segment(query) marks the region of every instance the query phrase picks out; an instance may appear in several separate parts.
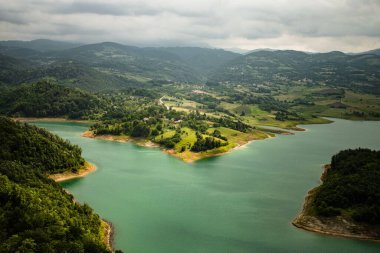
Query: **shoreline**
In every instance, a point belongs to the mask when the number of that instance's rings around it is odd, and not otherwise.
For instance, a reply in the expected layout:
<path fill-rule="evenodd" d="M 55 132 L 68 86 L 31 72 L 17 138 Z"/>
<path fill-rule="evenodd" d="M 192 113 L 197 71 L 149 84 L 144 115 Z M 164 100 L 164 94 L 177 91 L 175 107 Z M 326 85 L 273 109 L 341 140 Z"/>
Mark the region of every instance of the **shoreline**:
<path fill-rule="evenodd" d="M 39 118 L 37 117 L 12 117 L 13 120 L 22 122 L 26 123 L 33 122 L 58 122 L 79 123 L 90 124 L 98 122 L 99 121 L 93 120 L 81 120 L 69 119 L 61 117 L 56 117 L 58 118 L 52 117 Z"/>
<path fill-rule="evenodd" d="M 266 138 L 262 139 L 251 139 L 241 144 L 238 143 L 235 147 L 231 148 L 227 151 L 218 153 L 213 153 L 207 154 L 200 152 L 199 153 L 191 152 L 191 157 L 184 157 L 180 155 L 184 153 L 178 153 L 173 149 L 165 149 L 158 144 L 146 139 L 138 138 L 131 138 L 127 136 L 123 136 L 105 135 L 96 136 L 93 132 L 88 130 L 81 134 L 81 136 L 87 138 L 91 138 L 99 140 L 112 141 L 123 143 L 125 143 L 129 141 L 134 144 L 142 147 L 151 148 L 159 148 L 164 153 L 172 156 L 179 159 L 184 162 L 189 163 L 193 163 L 193 162 L 207 158 L 219 156 L 230 153 L 236 150 L 239 150 L 244 148 L 253 141 L 262 140 L 270 138 L 274 138 L 274 136 L 267 134 Z"/>
<path fill-rule="evenodd" d="M 106 135 L 100 135 L 96 136 L 92 131 L 89 130 L 82 133 L 81 136 L 86 138 L 90 138 L 100 140 L 109 141 L 113 141 L 123 143 L 130 141 L 130 142 L 139 146 L 150 148 L 157 148 L 161 147 L 157 144 L 152 142 L 152 141 L 141 138 L 135 138 L 127 136 Z"/>
<path fill-rule="evenodd" d="M 246 148 L 249 144 L 253 142 L 258 141 L 274 138 L 275 138 L 275 135 L 267 134 L 266 138 L 260 139 L 248 139 L 250 140 L 243 142 L 245 143 L 236 143 L 236 146 L 233 147 L 226 151 L 218 153 L 212 153 L 206 154 L 201 152 L 197 153 L 196 152 L 192 152 L 193 158 L 191 158 L 180 156 L 184 153 L 176 153 L 174 149 L 165 149 L 161 148 L 162 152 L 169 155 L 173 156 L 179 159 L 184 162 L 189 163 L 189 164 L 203 159 L 220 156 L 231 153 L 234 151 L 240 150 Z"/>
<path fill-rule="evenodd" d="M 50 174 L 48 177 L 58 183 L 61 182 L 72 179 L 84 177 L 91 173 L 97 169 L 96 166 L 86 161 L 84 166 L 77 172 L 79 173 L 67 172 L 54 174 Z M 104 219 L 100 218 L 102 225 L 102 238 L 108 249 L 112 252 L 114 252 L 113 244 L 113 240 L 114 230 L 112 223 Z M 65 189 L 64 189 L 67 193 L 71 194 Z M 75 198 L 73 201 L 76 202 Z"/>
<path fill-rule="evenodd" d="M 330 217 L 319 217 L 311 214 L 311 206 L 318 186 L 308 192 L 305 198 L 301 212 L 297 216 L 291 223 L 296 227 L 303 230 L 320 234 L 325 235 L 341 237 L 360 240 L 371 241 L 375 242 L 380 243 L 380 227 L 370 227 L 366 225 L 358 224 L 346 219 L 342 216 Z M 331 167 L 329 163 L 323 166 L 324 170 L 321 176 L 322 182 L 327 172 Z"/>
<path fill-rule="evenodd" d="M 109 221 L 101 218 L 101 220 L 103 228 L 103 237 L 104 242 L 107 246 L 108 249 L 112 252 L 114 252 L 113 239 L 114 241 L 114 228 L 113 224 Z"/>
<path fill-rule="evenodd" d="M 86 161 L 84 165 L 77 173 L 71 172 L 67 172 L 52 174 L 48 175 L 49 178 L 54 180 L 56 182 L 61 182 L 72 179 L 84 177 L 93 172 L 97 169 L 96 166 Z"/>

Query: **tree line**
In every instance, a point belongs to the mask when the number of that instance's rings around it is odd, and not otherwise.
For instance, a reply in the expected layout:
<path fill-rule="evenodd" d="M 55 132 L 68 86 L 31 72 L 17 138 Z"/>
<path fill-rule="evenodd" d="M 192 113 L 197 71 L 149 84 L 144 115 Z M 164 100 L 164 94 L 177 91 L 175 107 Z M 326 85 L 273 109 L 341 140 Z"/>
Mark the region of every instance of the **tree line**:
<path fill-rule="evenodd" d="M 349 149 L 340 152 L 332 157 L 331 164 L 331 169 L 328 170 L 323 180 L 323 184 L 317 189 L 314 201 L 313 206 L 318 215 L 325 216 L 331 216 L 344 215 L 356 221 L 370 224 L 380 224 L 380 151 L 375 151 L 367 149 L 357 149 L 353 150 Z"/>
<path fill-rule="evenodd" d="M 47 174 L 69 170 L 76 171 L 85 163 L 81 155 L 81 150 L 78 146 L 73 145 L 57 136 L 37 127 L 15 122 L 5 117 L 0 117 L 0 242 L 0 253 L 26 252 L 35 253 L 43 252 L 102 253 L 110 253 L 103 240 L 103 230 L 100 217 L 86 204 L 80 204 L 73 201 L 73 196 L 65 191 L 62 187 L 52 180 L 47 178 Z"/>

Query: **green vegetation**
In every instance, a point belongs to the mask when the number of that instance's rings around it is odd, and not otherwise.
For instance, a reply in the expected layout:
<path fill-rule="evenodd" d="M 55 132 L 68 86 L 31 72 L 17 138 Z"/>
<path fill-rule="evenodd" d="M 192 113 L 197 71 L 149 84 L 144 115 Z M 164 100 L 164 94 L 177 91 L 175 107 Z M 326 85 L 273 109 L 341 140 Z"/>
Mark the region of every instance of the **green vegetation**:
<path fill-rule="evenodd" d="M 358 120 L 380 120 L 380 106 L 379 75 L 380 57 L 375 54 L 349 55 L 338 52 L 311 54 L 294 51 L 258 51 L 242 55 L 222 50 L 199 48 L 139 48 L 109 42 L 75 47 L 71 44 L 61 44 L 49 41 L 36 41 L 32 43 L 9 42 L 0 44 L 0 82 L 5 85 L 0 86 L 0 114 L 12 116 L 41 117 L 64 117 L 97 121 L 90 129 L 95 136 L 112 135 L 127 139 L 131 136 L 140 143 L 149 140 L 174 151 L 176 155 L 187 156 L 197 154 L 201 156 L 225 152 L 250 140 L 266 138 L 271 133 L 283 131 L 270 129 L 268 127 L 297 130 L 299 124 L 315 124 L 331 122 L 321 117 L 334 117 Z M 46 44 L 56 50 L 43 50 L 39 43 Z M 221 134 L 212 133 L 210 129 L 220 129 Z M 231 135 L 231 130 L 237 130 Z"/>
<path fill-rule="evenodd" d="M 68 88 L 45 81 L 43 81 L 30 85 L 24 85 L 12 88 L 5 88 L 1 89 L 0 98 L 0 113 L 4 115 L 24 117 L 68 117 L 74 119 L 84 119 L 97 114 L 102 106 L 100 99 L 95 96 L 77 89 Z"/>
<path fill-rule="evenodd" d="M 312 54 L 288 50 L 283 51 L 264 51 L 254 52 L 231 61 L 224 65 L 209 78 L 219 82 L 224 82 L 246 84 L 262 84 L 266 83 L 292 85 L 295 83 L 302 83 L 312 87 L 319 84 L 324 84 L 330 86 L 340 86 L 370 93 L 380 93 L 380 88 L 378 84 L 380 80 L 380 75 L 377 71 L 380 65 L 380 57 L 374 54 L 356 55 L 349 55 L 339 52 Z M 267 89 L 262 89 L 263 93 Z"/>
<path fill-rule="evenodd" d="M 198 48 L 139 48 L 109 42 L 82 46 L 48 41 L 35 41 L 28 43 L 11 41 L 0 43 L 0 114 L 17 117 L 62 117 L 74 119 L 97 120 L 90 128 L 94 136 L 111 135 L 121 139 L 131 139 L 139 143 L 155 142 L 169 153 L 187 161 L 191 161 L 225 153 L 250 141 L 264 139 L 276 133 L 287 133 L 283 129 L 301 130 L 297 125 L 326 123 L 331 121 L 320 117 L 334 117 L 358 120 L 380 120 L 380 57 L 374 53 L 358 55 L 348 55 L 338 52 L 319 54 L 309 54 L 293 51 L 260 51 L 242 55 L 222 50 Z M 0 252 L 109 252 L 104 242 L 104 232 L 99 216 L 93 213 L 88 205 L 75 203 L 72 196 L 46 176 L 50 174 L 70 171 L 76 173 L 84 164 L 80 148 L 42 129 L 19 123 L 0 117 Z M 315 192 L 311 212 L 320 217 L 333 217 L 340 216 L 364 224 L 380 224 L 379 151 L 361 150 L 345 150 L 333 157 L 331 169 L 327 171 L 324 182 Z"/>
<path fill-rule="evenodd" d="M 327 170 L 323 178 L 323 184 L 316 189 L 315 195 L 312 205 L 315 213 L 320 216 L 328 217 L 342 215 L 346 218 L 358 222 L 369 224 L 369 225 L 380 224 L 380 151 L 372 151 L 368 149 L 358 149 L 354 150 L 348 150 L 342 151 L 332 157 L 331 164 L 331 168 Z"/>
<path fill-rule="evenodd" d="M 203 135 L 198 132 L 196 132 L 197 141 L 194 144 L 191 148 L 191 151 L 195 152 L 199 152 L 213 149 L 228 145 L 228 142 L 223 142 L 220 140 L 216 138 L 212 137 L 205 137 L 204 139 Z M 215 131 L 219 131 L 217 130 L 216 129 L 213 133 L 215 134 Z"/>
<path fill-rule="evenodd" d="M 37 168 L 42 172 L 49 173 L 57 173 L 69 170 L 75 171 L 84 165 L 84 160 L 81 156 L 81 151 L 80 147 L 73 145 L 57 136 L 41 128 L 14 122 L 4 117 L 0 117 L 0 134 L 1 138 L 0 147 L 0 156 L 2 160 L 19 161 L 24 164 L 31 165 Z"/>
<path fill-rule="evenodd" d="M 109 42 L 79 46 L 79 45 L 42 40 L 23 42 L 12 41 L 0 43 L 0 83 L 8 84 L 32 83 L 46 78 L 55 80 L 67 86 L 81 88 L 90 91 L 100 91 L 130 87 L 156 87 L 171 83 L 201 83 L 205 84 L 210 88 L 217 87 L 222 83 L 229 85 L 235 85 L 254 86 L 257 92 L 262 94 L 273 91 L 274 86 L 282 85 L 291 86 L 302 84 L 312 87 L 320 85 L 325 85 L 329 87 L 343 87 L 366 93 L 375 93 L 379 94 L 380 90 L 378 85 L 380 78 L 378 71 L 380 63 L 380 58 L 375 51 L 364 54 L 352 55 L 337 52 L 310 54 L 294 51 L 259 51 L 244 55 L 237 54 L 223 50 L 191 47 L 141 48 Z"/>
<path fill-rule="evenodd" d="M 56 183 L 52 180 L 47 178 L 47 173 L 54 173 L 69 170 L 76 171 L 83 165 L 84 161 L 82 157 L 80 148 L 69 143 L 43 129 L 15 122 L 1 116 L 0 121 L 1 146 L 0 154 L 0 252 L 92 252 L 109 252 L 104 241 L 104 233 L 100 217 L 93 213 L 92 209 L 86 204 L 82 205 L 73 201 L 73 196 L 67 193 Z"/>

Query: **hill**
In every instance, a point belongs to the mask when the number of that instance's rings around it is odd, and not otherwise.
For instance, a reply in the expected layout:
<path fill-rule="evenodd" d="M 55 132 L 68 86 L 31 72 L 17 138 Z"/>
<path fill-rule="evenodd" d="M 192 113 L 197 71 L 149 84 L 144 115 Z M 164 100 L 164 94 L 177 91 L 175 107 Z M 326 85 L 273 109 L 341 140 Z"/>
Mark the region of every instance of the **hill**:
<path fill-rule="evenodd" d="M 219 67 L 223 64 L 232 60 L 240 56 L 240 54 L 220 49 L 213 49 L 193 47 L 169 47 L 167 48 L 162 48 L 161 50 L 169 52 L 176 55 L 187 64 L 201 74 L 206 77 L 213 70 Z"/>
<path fill-rule="evenodd" d="M 24 83 L 34 83 L 44 79 L 52 80 L 63 84 L 66 86 L 80 88 L 89 91 L 95 92 L 101 90 L 118 89 L 139 84 L 139 82 L 125 77 L 102 72 L 85 64 L 71 60 L 58 59 L 52 60 L 53 59 L 35 58 L 16 58 L 0 54 L 0 84 L 11 86 Z"/>
<path fill-rule="evenodd" d="M 341 52 L 319 53 L 312 54 L 303 52 L 288 50 L 281 51 L 259 50 L 243 55 L 219 49 L 215 49 L 191 47 L 152 47 L 142 48 L 110 42 L 82 45 L 76 47 L 72 44 L 64 46 L 46 47 L 56 49 L 40 51 L 47 42 L 43 40 L 28 42 L 0 42 L 0 82 L 9 85 L 24 83 L 32 83 L 46 78 L 55 80 L 67 86 L 80 88 L 94 92 L 103 90 L 122 89 L 128 87 L 149 87 L 173 83 L 188 83 L 192 84 L 207 83 L 226 83 L 234 85 L 260 85 L 264 84 L 293 86 L 299 84 L 326 86 L 333 88 L 343 87 L 366 93 L 380 93 L 380 56 L 376 55 L 376 50 L 363 54 L 348 55 Z"/>
<path fill-rule="evenodd" d="M 56 183 L 46 177 L 47 173 L 59 172 L 69 170 L 78 170 L 84 163 L 80 148 L 42 129 L 36 127 L 14 122 L 1 116 L 0 121 L 0 133 L 1 137 L 0 154 L 0 252 L 109 252 L 104 242 L 103 225 L 98 215 L 94 214 L 91 208 L 87 204 L 81 205 L 73 201 L 73 196 L 67 193 Z"/>
<path fill-rule="evenodd" d="M 0 54 L 0 84 L 12 85 L 13 84 L 22 82 L 22 80 L 26 80 L 30 77 L 28 71 L 30 63 L 28 60 L 18 59 L 13 58 L 5 55 Z"/>
<path fill-rule="evenodd" d="M 136 81 L 145 82 L 153 79 L 158 80 L 162 80 L 182 82 L 198 82 L 200 79 L 193 69 L 184 63 L 175 55 L 159 49 L 149 49 L 127 46 L 111 42 L 105 42 L 103 43 L 86 45 L 79 47 L 62 51 L 53 55 L 53 57 L 60 58 L 72 59 L 86 64 L 101 71 L 101 72 L 136 80 Z"/>
<path fill-rule="evenodd" d="M 333 156 L 331 161 L 331 165 L 326 167 L 325 171 L 322 177 L 323 182 L 322 185 L 310 191 L 305 204 L 303 212 L 298 216 L 294 222 L 296 226 L 310 230 L 329 234 L 333 234 L 365 239 L 380 239 L 380 151 L 372 151 L 368 149 L 358 149 L 354 150 L 344 150 Z"/>
<path fill-rule="evenodd" d="M 380 49 L 374 49 L 372 50 L 371 50 L 364 52 L 358 54 L 374 54 L 380 56 Z"/>
<path fill-rule="evenodd" d="M 334 87 L 339 86 L 348 87 L 368 92 L 373 92 L 380 93 L 380 74 L 379 70 L 380 64 L 380 56 L 372 55 L 347 55 L 340 52 L 336 52 L 313 54 L 287 50 L 288 51 L 261 51 L 242 56 L 225 64 L 212 74 L 211 79 L 221 82 L 225 82 L 247 84 L 259 84 L 267 82 L 277 84 L 291 84 L 295 82 L 302 82 L 310 84 L 322 84 Z"/>
<path fill-rule="evenodd" d="M 38 39 L 36 40 L 28 41 L 12 40 L 4 41 L 0 41 L 0 46 L 2 46 L 14 48 L 20 48 L 29 49 L 41 52 L 56 51 L 64 50 L 67 49 L 77 47 L 81 45 L 81 43 L 73 43 L 69 42 L 57 41 L 45 39 Z"/>
<path fill-rule="evenodd" d="M 69 88 L 44 81 L 29 85 L 24 85 L 7 88 L 0 88 L 0 114 L 9 116 L 28 117 L 58 117 L 81 118 L 85 118 L 98 112 L 102 106 L 101 100 L 97 97 L 81 90 L 72 88 Z"/>

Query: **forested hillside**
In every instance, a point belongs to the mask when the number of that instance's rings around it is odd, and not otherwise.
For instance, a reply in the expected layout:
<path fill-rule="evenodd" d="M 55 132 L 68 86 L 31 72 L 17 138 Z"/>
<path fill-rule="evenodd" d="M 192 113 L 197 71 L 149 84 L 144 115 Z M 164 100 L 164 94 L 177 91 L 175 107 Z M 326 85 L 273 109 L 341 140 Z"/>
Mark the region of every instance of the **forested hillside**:
<path fill-rule="evenodd" d="M 78 146 L 73 145 L 57 136 L 41 128 L 14 122 L 8 118 L 0 117 L 0 134 L 1 138 L 0 147 L 0 159 L 5 160 L 16 161 L 16 160 L 28 165 L 32 165 L 41 172 L 56 173 L 68 170 L 77 170 L 84 165 L 84 160 L 81 156 L 81 150 Z"/>
<path fill-rule="evenodd" d="M 46 173 L 57 172 L 65 170 L 77 170 L 83 165 L 84 161 L 82 157 L 80 148 L 72 145 L 59 137 L 39 128 L 14 122 L 1 116 L 0 121 L 0 133 L 1 139 L 0 146 L 0 253 L 25 252 L 109 252 L 103 240 L 103 229 L 99 216 L 93 213 L 92 209 L 86 204 L 82 205 L 74 202 L 72 195 L 68 194 L 57 184 L 46 177 Z"/>
<path fill-rule="evenodd" d="M 380 151 L 372 151 L 368 149 L 359 149 L 355 150 L 346 150 L 340 152 L 331 159 L 331 168 L 328 169 L 323 179 L 323 184 L 317 189 L 313 206 L 317 214 L 323 216 L 332 216 L 343 215 L 358 222 L 370 224 L 380 224 Z"/>
<path fill-rule="evenodd" d="M 64 87 L 64 86 L 53 84 L 50 82 L 42 81 L 35 84 L 27 85 L 23 85 L 15 87 L 0 87 L 0 114 L 11 116 L 32 117 L 55 117 L 84 118 L 92 116 L 98 112 L 102 106 L 102 102 L 98 97 L 78 89 Z"/>
<path fill-rule="evenodd" d="M 176 55 L 187 64 L 197 71 L 199 73 L 206 79 L 210 72 L 216 69 L 225 63 L 237 58 L 242 55 L 221 49 L 214 49 L 191 47 L 169 47 L 167 48 L 162 48 L 162 50 L 169 52 Z"/>
<path fill-rule="evenodd" d="M 369 149 L 363 149 L 359 148 L 354 150 L 349 149 L 341 151 L 332 157 L 331 164 L 325 166 L 325 170 L 321 177 L 322 183 L 320 186 L 313 189 L 307 195 L 302 212 L 291 222 L 296 226 L 307 230 L 325 234 L 342 236 L 352 238 L 378 241 L 380 237 L 380 151 L 373 151 Z"/>
<path fill-rule="evenodd" d="M 254 52 L 231 61 L 216 70 L 210 78 L 215 81 L 224 82 L 246 84 L 256 84 L 269 83 L 287 85 L 291 86 L 296 82 L 312 85 L 326 85 L 332 87 L 342 86 L 362 91 L 380 93 L 380 57 L 374 54 L 356 55 L 349 55 L 339 52 L 311 54 L 295 51 L 288 50 L 286 51 L 262 51 Z"/>
<path fill-rule="evenodd" d="M 325 85 L 331 87 L 344 87 L 363 92 L 372 92 L 380 93 L 380 56 L 376 55 L 376 50 L 361 54 L 345 54 L 341 52 L 319 53 L 313 54 L 290 50 L 280 51 L 255 51 L 246 55 L 242 55 L 220 49 L 215 49 L 191 47 L 151 47 L 143 48 L 110 42 L 77 46 L 73 44 L 62 43 L 42 40 L 37 40 L 30 42 L 0 42 L 0 83 L 8 85 L 37 82 L 42 79 L 52 79 L 67 86 L 80 88 L 90 91 L 98 91 L 131 87 L 140 87 L 160 83 L 189 83 L 193 84 L 202 83 L 226 83 L 234 85 L 241 85 L 256 86 L 265 84 L 294 86 L 299 84 L 314 85 Z"/>

